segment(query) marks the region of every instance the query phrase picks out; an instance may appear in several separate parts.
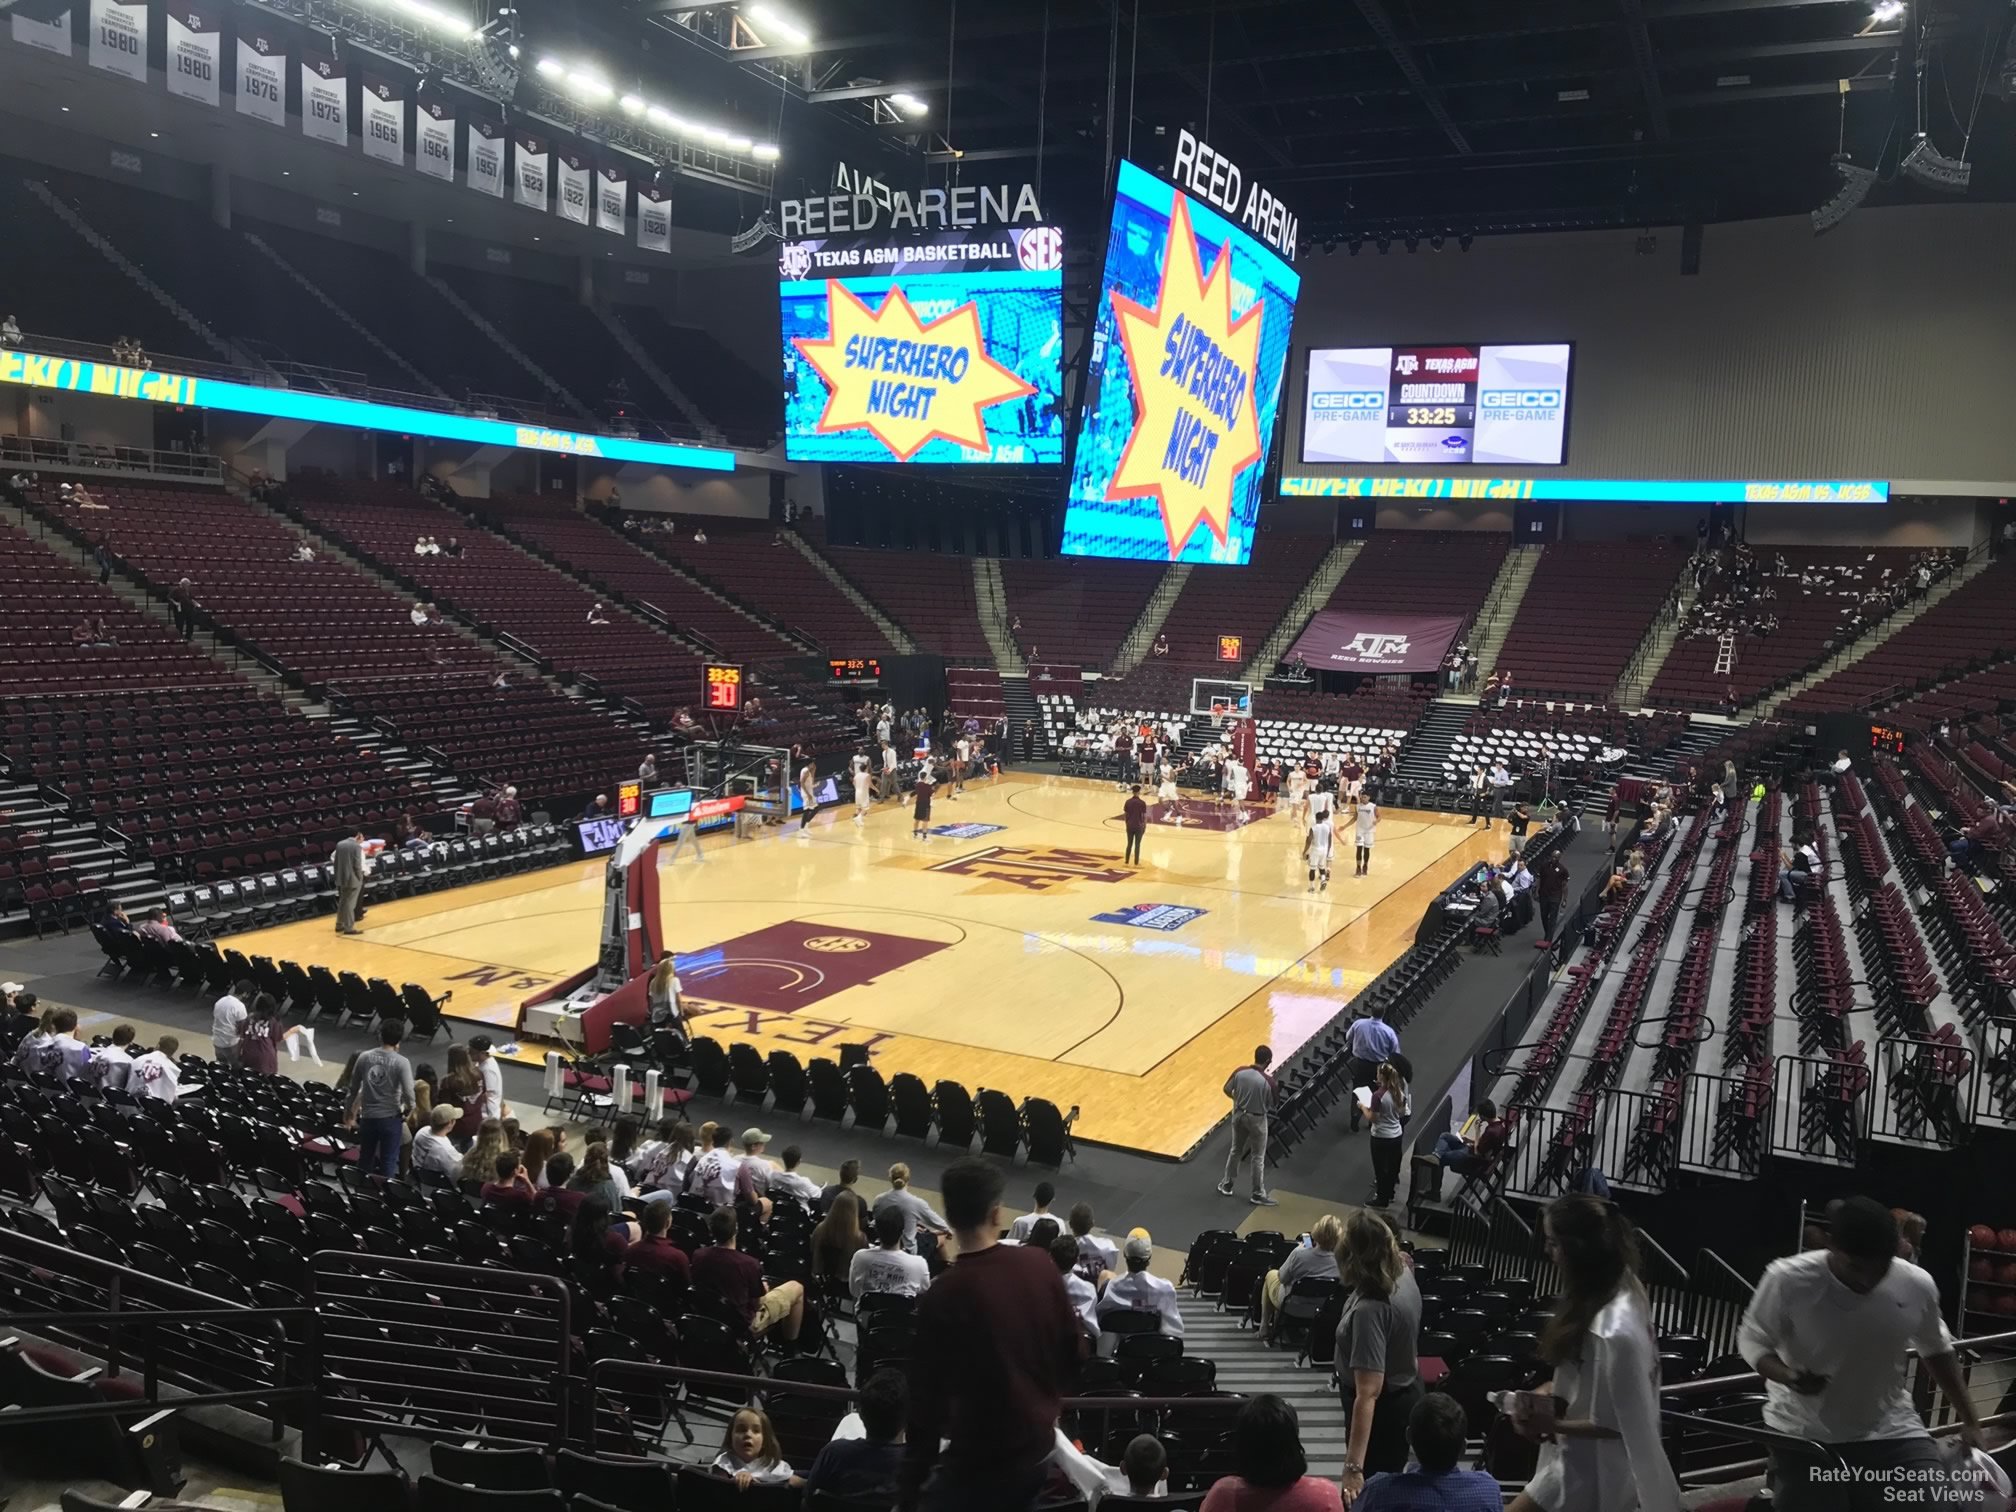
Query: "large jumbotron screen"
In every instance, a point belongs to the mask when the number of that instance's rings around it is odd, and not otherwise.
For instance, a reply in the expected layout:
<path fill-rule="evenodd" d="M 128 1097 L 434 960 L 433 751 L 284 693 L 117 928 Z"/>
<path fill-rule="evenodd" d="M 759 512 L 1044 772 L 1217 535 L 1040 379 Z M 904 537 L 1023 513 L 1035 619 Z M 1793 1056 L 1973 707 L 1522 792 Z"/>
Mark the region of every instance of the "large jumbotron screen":
<path fill-rule="evenodd" d="M 1061 547 L 1064 554 L 1242 565 L 1249 560 L 1265 468 L 1281 397 L 1299 276 L 1285 260 L 1227 218 L 1130 162 L 1121 162 Z"/>
<path fill-rule="evenodd" d="M 1314 349 L 1309 352 L 1300 458 L 1306 463 L 1399 463 L 1431 467 L 1455 465 L 1561 465 L 1565 455 L 1572 347 L 1565 343 L 1515 345 L 1410 346 L 1355 349 Z"/>
<path fill-rule="evenodd" d="M 1062 383 L 1062 234 L 1053 226 L 979 228 L 907 237 L 842 237 L 786 242 L 779 256 L 787 457 L 816 462 L 1061 463 L 1064 450 Z"/>

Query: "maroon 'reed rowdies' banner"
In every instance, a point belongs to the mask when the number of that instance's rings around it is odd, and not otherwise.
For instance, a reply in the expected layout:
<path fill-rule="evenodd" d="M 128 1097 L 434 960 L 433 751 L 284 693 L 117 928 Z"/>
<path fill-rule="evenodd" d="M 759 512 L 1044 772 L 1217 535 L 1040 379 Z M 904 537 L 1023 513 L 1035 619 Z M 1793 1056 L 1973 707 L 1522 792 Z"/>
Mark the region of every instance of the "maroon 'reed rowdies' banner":
<path fill-rule="evenodd" d="M 1372 674 L 1424 673 L 1438 670 L 1463 625 L 1462 617 L 1372 613 L 1327 609 L 1319 612 L 1288 651 L 1289 661 L 1299 655 L 1311 671 L 1336 671 Z"/>

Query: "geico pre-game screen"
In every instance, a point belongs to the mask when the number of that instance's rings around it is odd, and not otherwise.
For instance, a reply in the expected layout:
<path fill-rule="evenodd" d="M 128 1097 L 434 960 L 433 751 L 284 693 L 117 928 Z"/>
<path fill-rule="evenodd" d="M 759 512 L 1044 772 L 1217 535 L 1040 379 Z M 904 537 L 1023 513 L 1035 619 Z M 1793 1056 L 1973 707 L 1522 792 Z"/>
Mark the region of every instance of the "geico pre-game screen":
<path fill-rule="evenodd" d="M 1285 260 L 1229 220 L 1130 162 L 1121 163 L 1062 543 L 1064 554 L 1243 565 L 1249 559 L 1266 461 L 1280 402 L 1299 276 Z"/>
<path fill-rule="evenodd" d="M 1053 226 L 972 228 L 909 238 L 855 236 L 786 242 L 779 256 L 787 457 L 815 462 L 1060 463 L 1064 453 L 1062 386 L 1062 234 Z"/>
<path fill-rule="evenodd" d="M 1308 357 L 1301 453 L 1304 463 L 1400 463 L 1429 467 L 1456 465 L 1559 465 L 1565 460 L 1571 345 L 1559 344 L 1426 346 L 1310 350 Z"/>

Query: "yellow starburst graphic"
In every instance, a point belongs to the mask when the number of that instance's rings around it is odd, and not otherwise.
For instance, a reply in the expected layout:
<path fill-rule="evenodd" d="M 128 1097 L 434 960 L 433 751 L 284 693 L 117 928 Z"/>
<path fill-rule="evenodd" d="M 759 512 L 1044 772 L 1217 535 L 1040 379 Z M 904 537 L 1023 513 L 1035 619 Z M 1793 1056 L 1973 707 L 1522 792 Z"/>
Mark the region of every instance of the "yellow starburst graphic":
<path fill-rule="evenodd" d="M 1116 293 L 1112 303 L 1134 384 L 1135 423 L 1109 485 L 1108 499 L 1157 497 L 1173 561 L 1200 520 L 1223 544 L 1227 540 L 1233 493 L 1240 473 L 1264 455 L 1257 422 L 1256 373 L 1264 304 L 1258 301 L 1235 323 L 1231 317 L 1231 247 L 1225 245 L 1206 279 L 1184 195 L 1174 194 L 1157 307 L 1153 310 Z"/>
<path fill-rule="evenodd" d="M 983 409 L 1036 392 L 1033 386 L 986 354 L 975 303 L 969 302 L 927 323 L 922 324 L 901 288 L 893 286 L 878 310 L 872 310 L 840 282 L 827 282 L 829 336 L 823 340 L 796 338 L 795 345 L 828 384 L 829 398 L 816 429 L 822 434 L 866 428 L 901 461 L 909 461 L 928 441 L 939 437 L 979 451 L 989 449 Z"/>

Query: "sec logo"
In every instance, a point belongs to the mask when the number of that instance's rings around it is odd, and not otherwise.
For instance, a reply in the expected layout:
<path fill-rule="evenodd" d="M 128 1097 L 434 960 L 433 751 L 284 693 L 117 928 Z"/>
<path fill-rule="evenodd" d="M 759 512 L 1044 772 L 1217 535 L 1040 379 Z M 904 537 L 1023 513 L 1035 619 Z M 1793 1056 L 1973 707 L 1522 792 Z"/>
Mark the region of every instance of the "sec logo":
<path fill-rule="evenodd" d="M 794 280 L 802 279 L 810 272 L 812 265 L 812 254 L 809 248 L 799 243 L 786 244 L 781 253 L 779 261 L 780 271 L 784 278 Z"/>
<path fill-rule="evenodd" d="M 1062 266 L 1062 232 L 1056 227 L 1037 227 L 1021 233 L 1017 248 L 1018 261 L 1023 269 L 1034 272 L 1054 271 Z"/>
<path fill-rule="evenodd" d="M 804 942 L 806 949 L 819 953 L 845 954 L 862 952 L 872 949 L 870 941 L 854 936 L 837 935 L 833 936 L 813 936 Z"/>

